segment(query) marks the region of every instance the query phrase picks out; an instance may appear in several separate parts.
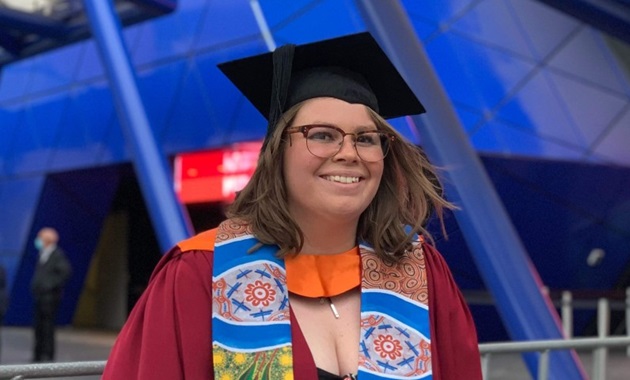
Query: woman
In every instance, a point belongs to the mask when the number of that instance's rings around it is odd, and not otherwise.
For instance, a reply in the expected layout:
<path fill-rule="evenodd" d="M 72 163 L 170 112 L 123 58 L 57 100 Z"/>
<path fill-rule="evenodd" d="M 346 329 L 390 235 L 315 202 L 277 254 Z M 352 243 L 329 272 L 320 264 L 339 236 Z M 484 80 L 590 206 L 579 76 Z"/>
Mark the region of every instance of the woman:
<path fill-rule="evenodd" d="M 228 63 L 220 68 L 261 111 L 269 110 L 269 126 L 255 174 L 228 210 L 229 219 L 213 230 L 207 231 L 181 243 L 170 251 L 156 268 L 148 288 L 122 330 L 106 366 L 104 379 L 213 379 L 377 379 L 386 378 L 481 379 L 481 375 L 475 328 L 468 310 L 443 259 L 428 242 L 428 233 L 422 228 L 433 211 L 441 218 L 443 208 L 452 207 L 441 195 L 434 170 L 416 147 L 404 140 L 383 118 L 425 111 L 370 35 L 362 34 L 301 46 L 282 47 L 272 54 Z M 257 85 L 260 81 L 271 84 L 271 88 Z M 261 73 L 271 76 L 266 82 Z"/>

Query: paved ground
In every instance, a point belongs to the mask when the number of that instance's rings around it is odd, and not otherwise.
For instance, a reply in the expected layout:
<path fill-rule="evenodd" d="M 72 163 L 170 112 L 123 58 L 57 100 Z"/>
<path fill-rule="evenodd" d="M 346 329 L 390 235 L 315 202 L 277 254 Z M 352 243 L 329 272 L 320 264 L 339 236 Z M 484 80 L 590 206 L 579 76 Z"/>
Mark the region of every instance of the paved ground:
<path fill-rule="evenodd" d="M 117 332 L 82 330 L 64 327 L 57 330 L 57 362 L 90 361 L 106 360 L 116 337 Z M 31 329 L 22 327 L 3 327 L 0 333 L 1 337 L 1 343 L 0 364 L 29 364 L 32 357 L 33 338 Z M 74 380 L 98 380 L 98 376 L 69 377 Z"/>
<path fill-rule="evenodd" d="M 57 361 L 62 362 L 106 360 L 116 336 L 116 332 L 83 330 L 71 328 L 58 328 L 57 333 Z M 1 331 L 1 351 L 0 364 L 28 364 L 31 358 L 32 334 L 30 328 L 14 327 L 4 327 Z M 492 358 L 490 365 L 490 371 L 488 379 L 495 380 L 531 380 L 519 355 L 497 355 Z M 625 355 L 625 351 L 617 350 L 612 350 L 608 353 L 607 380 L 625 380 L 630 379 L 630 359 Z M 591 359 L 589 353 L 579 353 L 587 371 L 591 372 Z M 71 377 L 72 380 L 97 380 L 99 376 L 83 376 L 81 377 Z"/>

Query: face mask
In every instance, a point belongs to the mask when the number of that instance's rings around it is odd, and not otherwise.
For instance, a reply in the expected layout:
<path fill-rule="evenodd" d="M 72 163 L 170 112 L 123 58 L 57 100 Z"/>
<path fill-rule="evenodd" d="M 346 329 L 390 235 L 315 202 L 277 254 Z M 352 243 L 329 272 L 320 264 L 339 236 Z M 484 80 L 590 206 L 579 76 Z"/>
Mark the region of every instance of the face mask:
<path fill-rule="evenodd" d="M 37 250 L 42 250 L 44 245 L 42 240 L 39 237 L 34 240 L 34 245 Z"/>

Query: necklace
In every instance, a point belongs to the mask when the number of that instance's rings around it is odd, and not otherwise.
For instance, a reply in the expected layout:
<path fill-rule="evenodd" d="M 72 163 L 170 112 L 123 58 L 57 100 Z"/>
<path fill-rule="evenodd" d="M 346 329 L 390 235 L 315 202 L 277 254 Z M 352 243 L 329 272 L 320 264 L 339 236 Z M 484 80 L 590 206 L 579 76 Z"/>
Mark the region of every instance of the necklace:
<path fill-rule="evenodd" d="M 339 320 L 340 316 L 333 302 L 331 297 L 321 297 L 320 300 L 320 304 L 322 304 L 327 301 L 335 318 Z"/>

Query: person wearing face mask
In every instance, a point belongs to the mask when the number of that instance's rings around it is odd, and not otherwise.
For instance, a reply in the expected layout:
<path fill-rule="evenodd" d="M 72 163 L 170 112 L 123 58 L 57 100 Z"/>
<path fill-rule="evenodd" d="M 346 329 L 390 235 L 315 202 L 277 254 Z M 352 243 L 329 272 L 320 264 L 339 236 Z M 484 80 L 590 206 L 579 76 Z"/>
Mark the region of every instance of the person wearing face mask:
<path fill-rule="evenodd" d="M 45 227 L 39 231 L 34 242 L 35 247 L 38 251 L 38 258 L 31 284 L 31 289 L 34 300 L 34 341 L 33 362 L 50 362 L 55 360 L 55 321 L 57 312 L 62 296 L 64 287 L 72 272 L 71 265 L 62 249 L 57 245 L 59 238 L 57 231 L 53 228 Z"/>
<path fill-rule="evenodd" d="M 454 206 L 444 198 L 437 174 L 420 149 L 408 142 L 384 119 L 425 112 L 423 107 L 369 32 L 299 46 L 285 45 L 270 53 L 222 64 L 218 67 L 269 121 L 255 174 L 227 210 L 228 219 L 215 228 L 180 243 L 163 258 L 154 271 L 148 287 L 119 334 L 105 368 L 103 379 L 296 379 L 303 380 L 346 379 L 388 379 L 481 380 L 481 367 L 475 326 L 465 302 L 443 258 L 433 246 L 430 234 L 425 228 L 431 215 L 441 219 L 443 211 Z"/>

